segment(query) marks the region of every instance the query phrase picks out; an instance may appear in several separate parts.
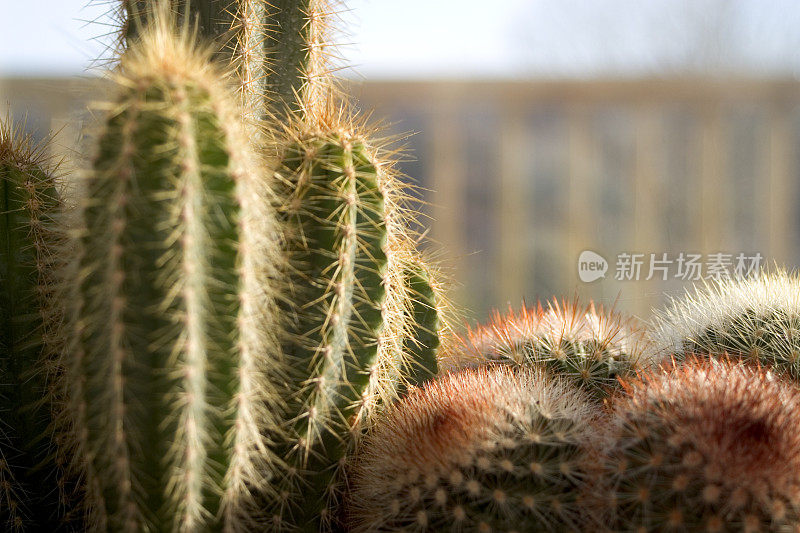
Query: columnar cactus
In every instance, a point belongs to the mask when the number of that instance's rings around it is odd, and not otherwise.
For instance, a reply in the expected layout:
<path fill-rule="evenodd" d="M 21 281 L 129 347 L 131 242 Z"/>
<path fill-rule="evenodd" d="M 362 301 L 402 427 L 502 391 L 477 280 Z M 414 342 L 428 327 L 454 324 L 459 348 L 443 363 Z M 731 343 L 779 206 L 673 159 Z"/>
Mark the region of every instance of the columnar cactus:
<path fill-rule="evenodd" d="M 403 195 L 387 160 L 366 139 L 363 128 L 346 112 L 333 112 L 335 86 L 329 74 L 325 35 L 332 4 L 326 1 L 280 2 L 249 1 L 188 3 L 172 0 L 162 4 L 198 20 L 198 34 L 215 37 L 223 45 L 214 58 L 224 66 L 235 65 L 247 102 L 266 97 L 270 109 L 255 113 L 261 119 L 260 148 L 268 154 L 280 155 L 281 164 L 276 173 L 283 185 L 274 206 L 281 215 L 289 283 L 279 299 L 287 320 L 281 353 L 287 366 L 272 381 L 286 400 L 284 423 L 265 429 L 264 436 L 281 462 L 271 493 L 259 495 L 258 502 L 271 517 L 270 528 L 330 528 L 336 519 L 331 514 L 341 488 L 339 464 L 382 407 L 390 404 L 415 377 L 405 375 L 417 366 L 403 350 L 410 345 L 425 351 L 427 372 L 435 368 L 436 318 L 422 311 L 412 294 L 429 295 L 416 278 L 411 279 Z M 126 40 L 135 48 L 139 32 L 159 20 L 150 13 L 154 2 L 123 2 L 128 22 Z M 407 335 L 425 330 L 425 338 L 413 343 Z M 427 323 L 417 328 L 416 318 L 425 318 Z M 257 78 L 263 85 L 248 85 Z"/>
<path fill-rule="evenodd" d="M 387 305 L 386 287 L 389 283 L 386 213 L 386 184 L 375 155 L 363 139 L 341 129 L 330 133 L 316 132 L 299 138 L 285 151 L 283 171 L 285 188 L 281 209 L 282 219 L 286 226 L 291 288 L 284 304 L 292 321 L 284 351 L 290 370 L 288 381 L 289 425 L 286 438 L 278 449 L 288 466 L 282 488 L 282 497 L 272 505 L 276 528 L 322 521 L 323 526 L 332 520 L 329 510 L 337 489 L 337 469 L 346 452 L 382 353 L 382 337 L 390 309 Z"/>
<path fill-rule="evenodd" d="M 583 450 L 591 436 L 589 428 L 598 415 L 592 403 L 571 385 L 550 377 L 540 369 L 498 365 L 447 374 L 421 388 L 412 389 L 404 399 L 390 408 L 363 441 L 348 469 L 349 491 L 345 504 L 346 525 L 353 531 L 440 531 L 449 530 L 482 531 L 559 531 L 580 529 L 584 519 L 580 491 Z"/>
<path fill-rule="evenodd" d="M 185 14 L 191 24 L 196 24 L 199 37 L 206 40 L 216 40 L 217 46 L 216 59 L 236 71 L 245 105 L 260 117 L 270 115 L 284 120 L 291 114 L 308 114 L 316 117 L 321 111 L 320 106 L 327 106 L 327 92 L 332 90 L 330 40 L 331 26 L 329 22 L 335 11 L 336 0 L 166 0 L 181 19 Z M 125 42 L 132 42 L 153 17 L 154 5 L 163 0 L 123 0 L 122 37 Z"/>
<path fill-rule="evenodd" d="M 683 354 L 695 352 L 715 356 L 725 353 L 789 373 L 796 380 L 800 380 L 800 277 L 783 271 L 777 271 L 749 279 L 728 279 L 712 282 L 681 299 L 673 302 L 670 308 L 657 314 L 652 327 L 656 353 L 663 357 L 675 356 L 679 361 Z"/>
<path fill-rule="evenodd" d="M 72 330 L 67 362 L 69 416 L 75 428 L 75 453 L 86 480 L 94 528 L 117 531 L 251 530 L 256 525 L 249 493 L 265 490 L 276 459 L 264 441 L 265 427 L 276 428 L 281 406 L 274 384 L 281 374 L 274 292 L 281 258 L 269 189 L 254 157 L 249 153 L 234 95 L 221 83 L 222 76 L 184 30 L 179 36 L 163 13 L 125 53 L 116 80 L 118 96 L 110 105 L 82 202 L 83 224 L 78 237 L 76 258 L 67 278 Z"/>
<path fill-rule="evenodd" d="M 449 350 L 445 358 L 445 366 L 452 368 L 481 365 L 491 361 L 509 364 L 542 366 L 557 375 L 569 377 L 598 400 L 604 398 L 618 383 L 617 378 L 632 373 L 648 364 L 646 330 L 634 320 L 596 306 L 592 302 L 583 307 L 576 302 L 559 302 L 555 300 L 546 307 L 539 304 L 534 308 L 523 307 L 517 314 L 511 309 L 505 316 L 496 311 L 490 323 L 468 331 L 462 342 L 462 346 Z"/>
<path fill-rule="evenodd" d="M 725 360 L 693 360 L 669 374 L 655 374 L 628 385 L 629 396 L 620 398 L 615 408 L 614 419 L 603 437 L 593 441 L 597 447 L 599 468 L 593 488 L 601 510 L 599 522 L 614 531 L 796 531 L 800 526 L 800 439 L 800 399 L 794 385 L 768 376 L 763 370 Z"/>
<path fill-rule="evenodd" d="M 53 401 L 54 383 L 57 377 L 57 354 L 52 352 L 55 304 L 52 300 L 54 281 L 54 255 L 60 244 L 60 210 L 58 169 L 47 160 L 44 146 L 37 147 L 14 126 L 9 119 L 0 121 L 0 522 L 6 531 L 54 531 L 67 526 L 64 514 L 69 506 L 63 480 L 63 465 L 50 437 L 54 429 L 52 413 L 57 408 Z"/>
<path fill-rule="evenodd" d="M 435 273 L 423 263 L 410 263 L 404 273 L 411 301 L 411 309 L 407 311 L 410 315 L 407 321 L 414 329 L 405 339 L 403 351 L 406 355 L 407 369 L 402 373 L 408 377 L 409 385 L 419 386 L 438 374 L 438 362 L 437 353 L 441 343 L 439 335 L 441 330 L 440 325 L 444 318 L 440 315 L 441 307 L 440 297 L 435 286 Z"/>

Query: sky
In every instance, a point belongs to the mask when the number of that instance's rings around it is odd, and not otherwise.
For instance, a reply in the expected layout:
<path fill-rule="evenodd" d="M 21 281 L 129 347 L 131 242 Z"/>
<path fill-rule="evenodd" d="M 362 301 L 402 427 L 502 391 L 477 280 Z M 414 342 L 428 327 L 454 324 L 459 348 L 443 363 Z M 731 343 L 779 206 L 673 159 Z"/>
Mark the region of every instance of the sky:
<path fill-rule="evenodd" d="M 686 69 L 728 71 L 732 70 L 800 75 L 800 2 L 794 0 L 493 0 L 351 0 L 347 2 L 349 10 L 341 15 L 348 34 L 341 37 L 343 62 L 351 67 L 344 75 L 363 78 L 444 77 L 513 77 L 608 74 L 612 73 L 637 74 Z M 0 76 L 34 74 L 80 74 L 86 72 L 93 59 L 103 56 L 111 28 L 107 14 L 111 2 L 82 0 L 0 0 Z"/>

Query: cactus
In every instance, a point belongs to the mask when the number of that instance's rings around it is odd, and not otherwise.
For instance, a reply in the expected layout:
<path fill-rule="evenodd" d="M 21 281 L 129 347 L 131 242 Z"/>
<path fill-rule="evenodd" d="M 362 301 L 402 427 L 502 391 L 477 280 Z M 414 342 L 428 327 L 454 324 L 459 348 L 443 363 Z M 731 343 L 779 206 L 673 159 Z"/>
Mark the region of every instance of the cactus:
<path fill-rule="evenodd" d="M 233 94 L 220 81 L 222 74 L 209 63 L 209 52 L 198 50 L 189 32 L 174 33 L 170 18 L 162 13 L 125 54 L 116 77 L 118 96 L 110 107 L 81 204 L 83 218 L 75 258 L 67 274 L 72 333 L 66 364 L 69 416 L 74 427 L 75 453 L 87 484 L 87 502 L 95 529 L 119 531 L 251 530 L 256 524 L 251 494 L 266 489 L 276 459 L 263 439 L 264 427 L 276 427 L 281 405 L 273 384 L 281 367 L 274 296 L 281 259 L 274 217 L 268 208 L 272 200 L 256 160 L 249 152 Z"/>
<path fill-rule="evenodd" d="M 329 20 L 334 16 L 336 1 L 327 0 L 166 0 L 174 12 L 196 25 L 200 40 L 215 40 L 217 44 L 216 60 L 236 71 L 244 103 L 258 117 L 271 116 L 283 121 L 293 114 L 306 114 L 312 117 L 318 117 L 327 106 L 329 93 L 333 90 L 330 61 L 332 54 L 328 48 L 329 37 L 333 30 Z M 121 15 L 122 22 L 121 41 L 131 43 L 153 18 L 153 6 L 161 0 L 123 0 Z"/>
<path fill-rule="evenodd" d="M 591 436 L 588 426 L 598 416 L 595 408 L 581 393 L 561 380 L 552 379 L 539 369 L 495 365 L 447 374 L 419 389 L 412 389 L 405 398 L 388 410 L 360 446 L 348 467 L 349 490 L 345 509 L 347 525 L 352 531 L 439 531 L 448 530 L 485 531 L 515 531 L 574 530 L 583 524 L 582 504 L 578 490 L 583 474 L 579 466 L 586 441 Z"/>
<path fill-rule="evenodd" d="M 662 358 L 674 356 L 680 361 L 682 354 L 695 352 L 715 356 L 726 353 L 788 373 L 796 380 L 800 380 L 800 279 L 795 275 L 779 270 L 750 279 L 726 279 L 709 283 L 680 300 L 674 300 L 670 308 L 657 314 L 652 325 L 655 350 Z"/>
<path fill-rule="evenodd" d="M 45 154 L 46 144 L 37 147 L 8 119 L 0 121 L 0 403 L 0 523 L 9 531 L 55 531 L 70 527 L 67 512 L 72 507 L 63 473 L 64 466 L 51 435 L 54 429 L 54 382 L 58 374 L 57 355 L 52 350 L 55 324 L 59 318 L 52 300 L 55 260 L 53 253 L 60 245 L 60 178 L 58 166 L 49 161 Z"/>
<path fill-rule="evenodd" d="M 570 378 L 597 400 L 602 400 L 618 383 L 617 378 L 632 373 L 648 364 L 648 345 L 644 328 L 631 318 L 626 318 L 613 311 L 607 311 L 591 303 L 581 307 L 577 301 L 570 303 L 554 301 L 545 308 L 539 303 L 536 308 L 523 307 L 519 313 L 510 310 L 504 317 L 497 311 L 488 324 L 469 330 L 459 346 L 449 352 L 445 357 L 444 365 L 449 368 L 480 365 L 489 362 L 543 366 L 555 374 Z"/>
<path fill-rule="evenodd" d="M 415 331 L 405 339 L 404 352 L 408 354 L 408 360 L 411 366 L 404 374 L 408 374 L 410 385 L 419 386 L 429 379 L 437 375 L 438 371 L 437 351 L 440 345 L 439 333 L 440 329 L 440 306 L 436 289 L 434 287 L 433 273 L 422 263 L 416 264 L 411 263 L 407 268 L 405 274 L 412 301 L 412 308 L 408 322 L 415 325 Z"/>
<path fill-rule="evenodd" d="M 278 453 L 289 465 L 283 483 L 284 498 L 271 505 L 277 529 L 321 521 L 325 525 L 333 519 L 328 512 L 335 497 L 337 468 L 347 450 L 353 426 L 380 355 L 380 341 L 384 323 L 387 269 L 387 239 L 385 191 L 374 156 L 361 138 L 352 136 L 343 129 L 329 134 L 318 132 L 297 139 L 286 151 L 284 158 L 285 187 L 281 215 L 287 229 L 287 252 L 291 266 L 291 292 L 285 306 L 293 322 L 283 350 L 290 368 L 285 396 L 289 398 L 287 438 L 278 447 Z"/>
<path fill-rule="evenodd" d="M 323 52 L 323 27 L 331 7 L 321 0 L 273 5 L 263 2 L 188 2 L 176 0 L 123 0 L 119 12 L 128 21 L 122 37 L 125 50 L 114 76 L 116 96 L 109 104 L 91 169 L 77 188 L 79 222 L 68 245 L 58 251 L 70 259 L 59 275 L 58 296 L 67 309 L 57 333 L 64 335 L 64 357 L 57 363 L 60 380 L 57 428 L 67 439 L 59 458 L 71 457 L 71 473 L 79 476 L 88 529 L 102 531 L 248 531 L 256 529 L 331 529 L 339 526 L 336 505 L 344 488 L 343 467 L 346 457 L 409 383 L 417 385 L 436 371 L 437 332 L 446 328 L 435 269 L 420 265 L 407 229 L 407 200 L 383 148 L 370 143 L 364 126 L 345 111 L 334 111 L 335 90 Z M 272 108 L 254 110 L 260 126 L 250 133 L 265 155 L 263 163 L 251 154 L 243 130 L 252 111 L 222 82 L 235 69 L 247 105 L 266 96 Z M 273 64 L 274 76 L 252 75 L 265 67 L 267 51 L 286 58 Z M 282 160 L 275 172 L 264 172 L 266 159 L 280 153 Z M 270 178 L 280 179 L 280 190 L 273 193 Z M 217 38 L 215 44 L 201 44 L 209 35 Z M 285 33 L 276 38 L 273 25 Z"/>
<path fill-rule="evenodd" d="M 627 385 L 629 396 L 618 399 L 613 420 L 602 437 L 596 440 L 599 468 L 593 476 L 593 491 L 602 512 L 599 516 L 599 523 L 619 531 L 796 531 L 800 525 L 800 436 L 796 430 L 800 421 L 799 399 L 794 385 L 768 376 L 763 370 L 725 360 L 705 360 L 692 359 L 670 374 L 655 374 Z"/>

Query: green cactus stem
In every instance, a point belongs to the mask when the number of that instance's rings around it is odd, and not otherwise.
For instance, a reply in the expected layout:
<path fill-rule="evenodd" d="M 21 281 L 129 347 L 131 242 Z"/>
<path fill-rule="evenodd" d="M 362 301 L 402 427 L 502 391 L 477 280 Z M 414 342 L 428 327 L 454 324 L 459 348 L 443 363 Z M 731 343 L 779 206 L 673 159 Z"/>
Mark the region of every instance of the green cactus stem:
<path fill-rule="evenodd" d="M 799 397 L 794 384 L 768 376 L 764 370 L 726 360 L 701 360 L 691 357 L 686 363 L 672 372 L 654 374 L 626 385 L 629 394 L 616 402 L 613 420 L 593 443 L 597 453 L 595 461 L 599 466 L 590 485 L 597 503 L 599 526 L 616 531 L 685 531 L 689 532 L 756 531 L 796 531 L 800 525 L 800 435 L 796 429 L 800 423 Z"/>
<path fill-rule="evenodd" d="M 267 94 L 275 97 L 275 102 L 271 107 L 272 112 L 282 117 L 288 112 L 302 113 L 308 118 L 320 116 L 320 106 L 326 106 L 330 88 L 330 55 L 328 34 L 331 30 L 329 21 L 334 11 L 333 4 L 330 0 L 271 0 L 271 10 L 267 24 L 265 47 L 269 74 L 266 83 Z"/>
<path fill-rule="evenodd" d="M 259 117 L 272 116 L 282 120 L 293 114 L 309 117 L 312 122 L 326 109 L 332 87 L 330 58 L 332 53 L 327 50 L 334 8 L 331 0 L 167 0 L 172 10 L 183 20 L 196 24 L 199 37 L 204 40 L 215 40 L 218 44 L 216 58 L 237 71 L 244 103 Z M 158 0 L 124 0 L 122 41 L 131 43 L 152 18 L 153 7 Z"/>
<path fill-rule="evenodd" d="M 415 329 L 405 337 L 403 350 L 404 354 L 405 370 L 402 375 L 408 380 L 400 383 L 400 395 L 404 393 L 406 386 L 419 386 L 438 374 L 438 365 L 437 354 L 440 343 L 439 333 L 440 329 L 440 303 L 431 278 L 433 274 L 421 263 L 413 263 L 408 265 L 405 271 L 405 279 L 408 289 L 408 296 L 411 301 L 410 315 L 407 320 L 408 324 Z"/>
<path fill-rule="evenodd" d="M 273 506 L 276 528 L 290 528 L 293 524 L 315 530 L 331 521 L 330 508 L 335 497 L 337 469 L 347 449 L 354 423 L 379 355 L 379 341 L 384 323 L 383 310 L 385 297 L 386 249 L 385 201 L 374 159 L 364 141 L 341 130 L 333 133 L 313 133 L 299 139 L 285 151 L 286 194 L 282 215 L 287 227 L 292 289 L 288 311 L 294 322 L 290 328 L 291 338 L 283 349 L 291 369 L 288 392 L 290 420 L 287 439 L 279 449 L 289 466 L 284 483 L 285 500 Z"/>
<path fill-rule="evenodd" d="M 389 409 L 362 442 L 348 467 L 349 490 L 344 507 L 348 531 L 574 531 L 580 529 L 586 518 L 578 489 L 583 478 L 582 457 L 597 410 L 579 390 L 537 369 L 496 365 L 446 374 L 420 388 L 412 389 L 406 397 Z"/>
<path fill-rule="evenodd" d="M 53 327 L 48 313 L 52 306 L 53 270 L 53 255 L 57 246 L 60 202 L 57 166 L 50 164 L 45 154 L 46 144 L 38 147 L 7 119 L 0 121 L 0 522 L 7 531 L 56 531 L 67 527 L 66 511 L 72 507 L 63 483 L 63 471 L 53 438 L 53 391 L 57 372 L 56 355 L 48 350 Z"/>
<path fill-rule="evenodd" d="M 72 274 L 73 337 L 67 364 L 71 402 L 69 413 L 76 428 L 78 456 L 84 459 L 95 523 L 102 529 L 117 531 L 180 531 L 251 530 L 257 520 L 249 497 L 268 481 L 275 459 L 263 441 L 264 426 L 273 427 L 281 406 L 268 376 L 280 366 L 274 299 L 276 265 L 280 264 L 276 227 L 268 206 L 272 201 L 255 159 L 249 154 L 234 95 L 220 82 L 222 76 L 186 31 L 176 35 L 171 19 L 162 12 L 125 54 L 117 79 L 118 93 L 105 122 L 82 203 L 83 224 Z"/>

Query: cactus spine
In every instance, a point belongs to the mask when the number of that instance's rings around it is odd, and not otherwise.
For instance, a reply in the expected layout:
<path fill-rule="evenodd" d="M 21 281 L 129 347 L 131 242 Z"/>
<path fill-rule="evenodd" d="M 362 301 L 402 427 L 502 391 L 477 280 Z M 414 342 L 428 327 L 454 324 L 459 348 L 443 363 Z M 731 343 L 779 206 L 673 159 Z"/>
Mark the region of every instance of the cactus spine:
<path fill-rule="evenodd" d="M 533 365 L 545 367 L 554 374 L 567 377 L 591 394 L 596 400 L 602 400 L 618 383 L 617 378 L 631 374 L 648 364 L 648 343 L 644 328 L 631 318 L 627 318 L 613 311 L 607 311 L 590 303 L 582 307 L 577 301 L 560 303 L 555 300 L 546 307 L 539 304 L 534 308 L 523 307 L 517 314 L 512 309 L 504 316 L 497 312 L 489 323 L 468 332 L 460 347 L 450 351 L 445 357 L 446 366 L 457 368 L 495 362 L 519 365 Z"/>
<path fill-rule="evenodd" d="M 618 531 L 796 531 L 800 525 L 800 449 L 798 395 L 793 384 L 770 377 L 762 370 L 724 360 L 691 360 L 672 373 L 653 375 L 628 385 L 629 395 L 618 400 L 613 421 L 602 437 L 593 441 L 599 452 L 596 460 L 600 467 L 593 484 L 594 495 L 605 513 L 598 514 L 600 523 Z"/>
<path fill-rule="evenodd" d="M 680 360 L 684 353 L 698 353 L 716 356 L 725 353 L 787 373 L 796 380 L 800 380 L 800 279 L 797 275 L 778 270 L 772 273 L 764 273 L 756 278 L 739 280 L 727 279 L 711 283 L 680 300 L 673 301 L 670 308 L 656 315 L 652 328 L 656 352 L 662 357 L 674 356 Z"/>
<path fill-rule="evenodd" d="M 63 467 L 53 441 L 54 382 L 57 377 L 57 354 L 51 353 L 53 330 L 57 317 L 51 316 L 55 264 L 52 255 L 59 244 L 58 230 L 60 211 L 57 170 L 44 156 L 45 146 L 35 147 L 15 129 L 10 119 L 0 120 L 0 403 L 0 523 L 8 530 L 58 530 L 66 525 L 65 513 L 70 507 L 63 481 Z"/>
<path fill-rule="evenodd" d="M 284 352 L 291 371 L 288 382 L 290 424 L 286 438 L 278 452 L 289 464 L 285 480 L 286 501 L 278 501 L 274 512 L 277 527 L 330 521 L 329 504 L 334 497 L 336 470 L 348 447 L 352 426 L 378 357 L 385 296 L 386 250 L 385 199 L 374 160 L 363 140 L 342 131 L 330 134 L 316 133 L 297 140 L 285 153 L 286 198 L 283 203 L 282 216 L 287 228 L 292 290 L 287 309 L 293 320 Z"/>
<path fill-rule="evenodd" d="M 412 389 L 406 397 L 386 411 L 377 424 L 362 442 L 348 469 L 349 487 L 345 509 L 347 525 L 353 531 L 440 531 L 447 530 L 484 531 L 519 531 L 576 530 L 583 522 L 580 498 L 576 489 L 583 476 L 579 466 L 589 432 L 588 425 L 595 417 L 595 409 L 580 392 L 558 379 L 552 379 L 539 369 L 503 366 L 488 366 L 444 375 L 420 388 Z"/>
<path fill-rule="evenodd" d="M 330 53 L 327 49 L 331 28 L 329 23 L 334 11 L 332 0 L 166 0 L 173 11 L 197 26 L 199 36 L 206 40 L 216 40 L 218 47 L 216 59 L 236 70 L 242 96 L 247 108 L 260 118 L 267 117 L 284 120 L 293 114 L 307 114 L 313 117 L 319 116 L 328 100 L 328 94 L 332 87 Z M 153 7 L 159 0 L 124 0 L 123 5 L 123 21 L 122 40 L 129 43 L 134 41 L 139 32 L 153 19 Z"/>
<path fill-rule="evenodd" d="M 96 527 L 117 531 L 247 530 L 252 524 L 248 512 L 249 492 L 259 490 L 270 475 L 274 458 L 263 441 L 263 426 L 280 409 L 268 377 L 280 364 L 274 332 L 274 270 L 280 263 L 274 219 L 266 206 L 272 201 L 253 157 L 248 153 L 233 95 L 220 83 L 221 73 L 209 66 L 207 53 L 199 53 L 186 30 L 177 36 L 162 12 L 125 54 L 118 77 L 119 96 L 110 108 L 83 201 L 83 226 L 72 274 L 73 335 L 68 363 L 70 411 L 76 430 L 78 456 L 83 458 Z"/>

